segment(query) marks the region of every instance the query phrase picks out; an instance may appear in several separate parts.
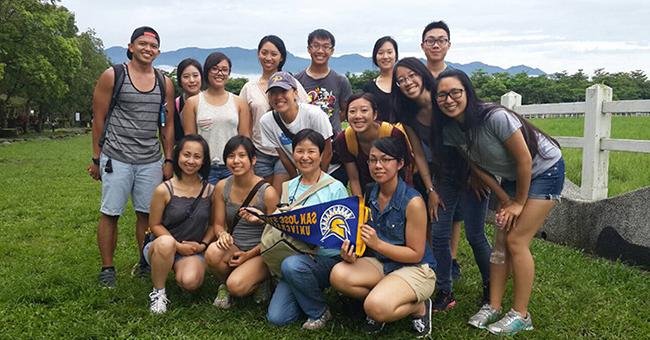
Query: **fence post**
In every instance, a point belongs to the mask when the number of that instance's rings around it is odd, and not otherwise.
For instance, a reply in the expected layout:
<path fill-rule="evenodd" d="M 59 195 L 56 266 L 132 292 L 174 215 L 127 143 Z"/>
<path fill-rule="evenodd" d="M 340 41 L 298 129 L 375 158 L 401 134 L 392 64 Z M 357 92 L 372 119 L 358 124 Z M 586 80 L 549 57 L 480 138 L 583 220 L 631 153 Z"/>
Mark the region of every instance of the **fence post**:
<path fill-rule="evenodd" d="M 515 105 L 516 106 L 520 106 L 522 102 L 522 96 L 514 91 L 510 91 L 505 94 L 501 96 L 501 104 L 511 110 L 514 110 Z"/>
<path fill-rule="evenodd" d="M 612 89 L 602 84 L 596 84 L 586 89 L 585 111 L 582 166 L 581 193 L 584 199 L 593 201 L 606 198 L 608 194 L 608 151 L 601 150 L 601 139 L 610 137 L 611 125 L 611 113 L 602 113 L 603 102 L 608 101 L 612 101 Z"/>

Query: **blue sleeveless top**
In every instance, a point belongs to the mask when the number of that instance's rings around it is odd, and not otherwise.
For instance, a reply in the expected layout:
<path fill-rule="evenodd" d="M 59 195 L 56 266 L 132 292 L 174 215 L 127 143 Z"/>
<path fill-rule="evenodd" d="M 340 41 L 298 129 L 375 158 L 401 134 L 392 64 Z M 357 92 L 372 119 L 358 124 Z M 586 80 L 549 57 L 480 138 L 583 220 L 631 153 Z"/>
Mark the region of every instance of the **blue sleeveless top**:
<path fill-rule="evenodd" d="M 385 207 L 384 211 L 380 211 L 378 199 L 379 189 L 379 185 L 375 184 L 370 191 L 368 204 L 371 210 L 372 216 L 372 220 L 367 223 L 375 229 L 379 238 L 384 241 L 394 245 L 402 246 L 406 246 L 406 235 L 405 231 L 406 223 L 406 208 L 411 199 L 420 195 L 414 188 L 410 187 L 400 178 L 398 178 L 398 185 L 389 202 Z M 367 249 L 371 252 L 367 254 L 376 258 L 383 263 L 384 269 L 384 273 L 386 274 L 405 266 L 417 265 L 413 263 L 402 263 L 394 261 L 383 255 L 371 249 Z M 429 241 L 425 239 L 425 252 L 423 258 L 418 264 L 428 264 L 431 269 L 435 271 L 437 264 L 432 252 L 431 246 Z"/>

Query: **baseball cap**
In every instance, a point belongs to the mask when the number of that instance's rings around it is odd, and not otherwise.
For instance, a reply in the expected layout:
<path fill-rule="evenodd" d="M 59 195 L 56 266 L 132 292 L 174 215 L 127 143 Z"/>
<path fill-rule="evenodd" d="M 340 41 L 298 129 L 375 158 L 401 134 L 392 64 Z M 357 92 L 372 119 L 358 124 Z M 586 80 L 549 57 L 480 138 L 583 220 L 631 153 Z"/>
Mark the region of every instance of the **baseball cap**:
<path fill-rule="evenodd" d="M 156 39 L 159 45 L 160 43 L 160 39 L 158 34 L 153 28 L 146 26 L 141 26 L 143 27 L 136 28 L 132 34 L 131 36 L 130 43 L 134 43 L 135 40 L 141 36 L 145 35 L 146 36 L 150 36 Z M 132 59 L 132 54 L 127 48 L 127 52 L 126 52 L 128 59 Z"/>
<path fill-rule="evenodd" d="M 276 86 L 285 90 L 296 89 L 297 87 L 295 78 L 289 73 L 284 71 L 278 71 L 272 75 L 269 79 L 268 85 L 267 92 Z"/>

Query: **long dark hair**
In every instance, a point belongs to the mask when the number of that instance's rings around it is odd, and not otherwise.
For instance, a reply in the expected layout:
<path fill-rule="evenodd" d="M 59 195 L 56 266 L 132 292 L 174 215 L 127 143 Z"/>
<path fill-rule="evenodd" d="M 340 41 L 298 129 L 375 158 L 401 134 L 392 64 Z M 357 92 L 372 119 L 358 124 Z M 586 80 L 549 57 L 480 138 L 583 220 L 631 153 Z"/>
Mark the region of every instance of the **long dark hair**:
<path fill-rule="evenodd" d="M 553 138 L 536 127 L 527 120 L 517 113 L 501 105 L 494 103 L 485 102 L 478 97 L 469 77 L 464 72 L 454 69 L 447 69 L 438 76 L 438 81 L 451 77 L 455 78 L 461 82 L 467 99 L 467 104 L 464 115 L 463 129 L 465 133 L 468 154 L 476 142 L 480 127 L 484 125 L 487 119 L 493 113 L 499 110 L 504 110 L 509 114 L 516 118 L 521 124 L 522 133 L 532 158 L 539 156 L 546 159 L 546 157 L 540 149 L 538 143 L 537 134 L 543 135 L 554 144 L 559 147 L 559 143 Z M 440 109 L 436 100 L 433 100 L 433 110 L 437 120 L 440 121 L 442 126 L 450 123 L 453 119 L 445 115 Z"/>
<path fill-rule="evenodd" d="M 202 145 L 203 153 L 203 162 L 198 172 L 201 177 L 205 180 L 207 180 L 210 171 L 211 161 L 209 153 L 209 145 L 202 136 L 194 134 L 196 135 L 187 135 L 182 138 L 175 146 L 173 150 L 173 169 L 174 173 L 179 179 L 182 178 L 182 171 L 178 163 L 179 163 L 180 153 L 184 146 L 188 142 L 197 142 Z"/>
<path fill-rule="evenodd" d="M 282 71 L 282 69 L 286 61 L 287 55 L 287 51 L 284 43 L 282 39 L 275 35 L 268 35 L 263 37 L 260 41 L 258 45 L 257 51 L 259 52 L 264 44 L 268 42 L 274 45 L 278 50 L 281 56 L 281 60 L 278 65 L 278 71 Z"/>
<path fill-rule="evenodd" d="M 417 113 L 419 109 L 417 103 L 405 96 L 397 85 L 397 67 L 405 67 L 412 71 L 422 79 L 422 86 L 421 91 L 427 91 L 431 92 L 432 101 L 434 101 L 434 94 L 436 86 L 436 81 L 424 64 L 416 58 L 412 57 L 408 57 L 400 60 L 394 65 L 392 80 L 391 97 L 394 117 L 391 117 L 391 123 L 398 122 L 415 130 L 414 126 Z M 442 126 L 436 117 L 432 112 L 431 129 L 427 139 L 428 143 L 431 147 L 432 155 L 432 166 L 429 170 L 438 178 L 440 174 L 441 165 L 444 161 L 442 152 L 435 152 L 441 150 L 442 142 Z"/>
<path fill-rule="evenodd" d="M 196 67 L 199 73 L 202 77 L 201 78 L 201 83 L 200 87 L 202 90 L 204 86 L 202 66 L 201 66 L 200 62 L 195 59 L 191 58 L 186 58 L 181 61 L 178 65 L 176 71 L 176 78 L 179 85 L 180 87 L 183 72 L 187 67 L 192 66 Z"/>

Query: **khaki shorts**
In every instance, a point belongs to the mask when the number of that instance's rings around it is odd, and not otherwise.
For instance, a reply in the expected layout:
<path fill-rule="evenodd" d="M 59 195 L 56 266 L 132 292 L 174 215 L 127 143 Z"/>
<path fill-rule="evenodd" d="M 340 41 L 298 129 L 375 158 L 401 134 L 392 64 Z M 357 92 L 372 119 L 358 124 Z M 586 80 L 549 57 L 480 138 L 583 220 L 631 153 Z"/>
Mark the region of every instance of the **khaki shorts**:
<path fill-rule="evenodd" d="M 390 273 L 386 276 L 390 276 L 394 275 L 404 280 L 414 292 L 417 298 L 417 302 L 421 302 L 429 298 L 433 293 L 435 289 L 436 277 L 435 272 L 430 268 L 428 264 L 421 264 L 419 265 L 413 265 L 405 266 Z M 380 261 L 373 257 L 363 257 L 358 260 L 364 260 L 375 266 L 380 273 L 384 276 L 383 265 Z"/>

